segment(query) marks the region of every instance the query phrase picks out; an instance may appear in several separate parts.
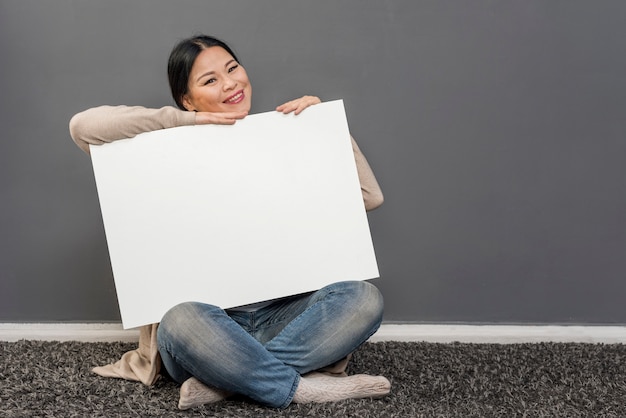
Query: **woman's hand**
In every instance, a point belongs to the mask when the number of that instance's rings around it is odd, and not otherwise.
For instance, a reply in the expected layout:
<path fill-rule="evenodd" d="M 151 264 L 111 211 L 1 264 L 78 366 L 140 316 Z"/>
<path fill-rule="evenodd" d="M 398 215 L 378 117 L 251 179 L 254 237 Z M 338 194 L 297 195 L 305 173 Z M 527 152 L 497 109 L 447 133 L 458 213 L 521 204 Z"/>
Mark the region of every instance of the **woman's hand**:
<path fill-rule="evenodd" d="M 248 114 L 248 112 L 196 112 L 195 117 L 195 125 L 208 124 L 213 124 L 230 125 L 234 124 L 237 120 L 245 118 Z"/>
<path fill-rule="evenodd" d="M 321 103 L 321 101 L 318 97 L 314 96 L 303 96 L 303 97 L 290 101 L 277 107 L 276 110 L 283 113 L 283 114 L 287 114 L 292 112 L 296 115 L 300 114 L 303 110 L 310 106 Z"/>

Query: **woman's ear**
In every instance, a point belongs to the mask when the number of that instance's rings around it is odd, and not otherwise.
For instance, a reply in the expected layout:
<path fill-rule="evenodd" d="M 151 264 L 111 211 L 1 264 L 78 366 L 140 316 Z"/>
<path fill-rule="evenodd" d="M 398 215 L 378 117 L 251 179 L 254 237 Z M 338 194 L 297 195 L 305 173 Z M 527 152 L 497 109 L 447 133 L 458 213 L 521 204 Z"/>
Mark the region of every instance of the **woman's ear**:
<path fill-rule="evenodd" d="M 182 96 L 182 103 L 186 110 L 189 111 L 196 111 L 196 110 L 192 103 L 187 94 L 186 94 Z"/>

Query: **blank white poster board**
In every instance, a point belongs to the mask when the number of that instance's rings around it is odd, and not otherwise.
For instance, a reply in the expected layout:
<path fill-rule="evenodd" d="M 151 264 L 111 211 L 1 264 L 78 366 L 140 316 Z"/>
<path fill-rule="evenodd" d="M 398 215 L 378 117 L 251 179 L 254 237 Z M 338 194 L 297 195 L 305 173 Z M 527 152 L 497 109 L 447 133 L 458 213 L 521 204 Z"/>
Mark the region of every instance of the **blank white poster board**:
<path fill-rule="evenodd" d="M 310 107 L 298 116 L 273 112 L 251 115 L 231 126 L 208 125 L 179 127 L 141 134 L 135 137 L 91 148 L 91 155 L 123 325 L 126 329 L 157 322 L 169 308 L 183 301 L 198 301 L 228 308 L 315 290 L 332 283 L 345 280 L 364 280 L 378 277 L 378 270 L 357 174 L 343 102 L 339 100 Z"/>

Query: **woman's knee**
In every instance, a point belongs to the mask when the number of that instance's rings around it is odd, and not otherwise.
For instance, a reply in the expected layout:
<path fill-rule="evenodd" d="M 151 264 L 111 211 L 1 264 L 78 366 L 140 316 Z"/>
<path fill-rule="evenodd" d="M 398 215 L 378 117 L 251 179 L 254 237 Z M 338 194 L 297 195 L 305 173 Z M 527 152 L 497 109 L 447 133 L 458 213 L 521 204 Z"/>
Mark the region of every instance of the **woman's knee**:
<path fill-rule="evenodd" d="M 384 307 L 384 300 L 382 294 L 377 287 L 370 283 L 365 281 L 361 281 L 361 290 L 363 305 L 363 309 L 367 311 L 365 312 L 378 320 L 382 320 L 382 318 Z"/>
<path fill-rule="evenodd" d="M 212 317 L 224 314 L 223 310 L 215 306 L 196 302 L 185 302 L 174 306 L 165 313 L 158 327 L 158 338 L 165 337 L 177 339 L 184 339 L 188 334 L 193 333 L 194 324 L 199 318 L 203 318 L 203 322 L 210 321 Z"/>
<path fill-rule="evenodd" d="M 349 286 L 351 292 L 355 293 L 355 297 L 369 304 L 378 305 L 383 305 L 383 298 L 381 293 L 376 286 L 369 282 L 365 281 L 349 281 L 344 283 Z"/>
<path fill-rule="evenodd" d="M 367 318 L 371 318 L 372 321 L 381 321 L 384 308 L 384 301 L 381 293 L 376 286 L 366 281 L 348 281 L 346 282 L 337 283 L 345 294 L 344 296 L 346 300 L 351 302 L 359 312 L 359 316 Z"/>

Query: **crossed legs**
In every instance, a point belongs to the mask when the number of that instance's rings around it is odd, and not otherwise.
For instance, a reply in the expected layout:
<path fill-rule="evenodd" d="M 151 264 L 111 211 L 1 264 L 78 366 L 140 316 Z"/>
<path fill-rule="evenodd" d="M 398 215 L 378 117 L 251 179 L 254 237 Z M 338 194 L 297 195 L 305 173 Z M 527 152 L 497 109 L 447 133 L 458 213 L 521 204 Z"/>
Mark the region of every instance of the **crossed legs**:
<path fill-rule="evenodd" d="M 225 311 L 215 306 L 193 302 L 179 304 L 166 313 L 158 329 L 159 350 L 166 370 L 177 382 L 182 383 L 193 377 L 183 388 L 197 394 L 197 388 L 213 388 L 222 396 L 237 393 L 273 407 L 284 408 L 292 402 L 324 402 L 316 393 L 326 391 L 322 387 L 331 384 L 326 378 L 310 383 L 311 377 L 300 377 L 344 358 L 369 338 L 378 328 L 382 319 L 383 301 L 379 291 L 367 282 L 355 281 L 335 283 L 308 295 L 280 300 L 255 312 L 241 312 Z M 301 393 L 307 388 L 313 393 L 305 396 Z M 389 384 L 378 380 L 377 387 Z M 357 383 L 354 378 L 342 384 Z M 336 387 L 328 393 L 337 393 Z M 208 398 L 219 400 L 220 396 Z"/>

